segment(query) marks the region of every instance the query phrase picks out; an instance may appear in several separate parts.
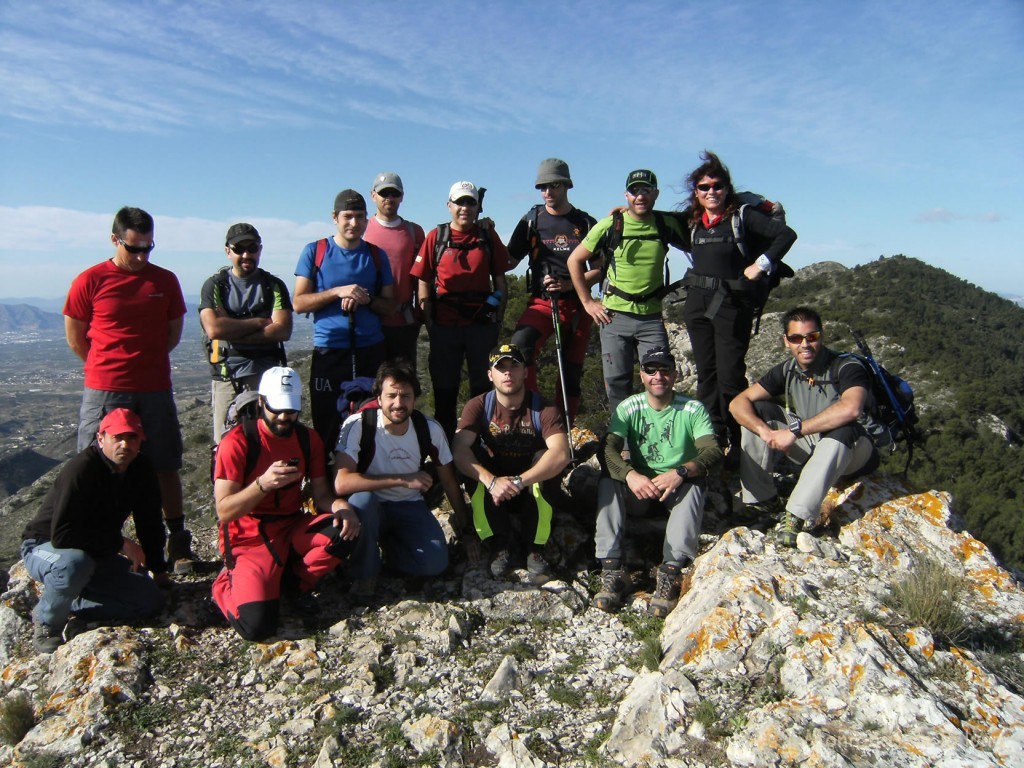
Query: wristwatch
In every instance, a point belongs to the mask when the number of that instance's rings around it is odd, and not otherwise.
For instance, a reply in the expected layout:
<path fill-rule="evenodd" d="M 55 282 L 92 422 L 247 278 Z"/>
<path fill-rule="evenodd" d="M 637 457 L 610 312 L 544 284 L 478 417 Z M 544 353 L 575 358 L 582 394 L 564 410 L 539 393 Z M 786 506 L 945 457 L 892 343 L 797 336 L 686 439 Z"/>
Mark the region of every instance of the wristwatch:
<path fill-rule="evenodd" d="M 680 466 L 675 469 L 678 476 L 684 480 L 690 480 L 687 468 L 684 466 Z"/>
<path fill-rule="evenodd" d="M 798 418 L 794 417 L 793 421 L 789 425 L 789 429 L 793 435 L 798 438 L 802 437 L 802 420 Z"/>
<path fill-rule="evenodd" d="M 521 476 L 518 475 L 510 477 L 511 482 L 517 489 L 521 489 L 523 482 Z"/>

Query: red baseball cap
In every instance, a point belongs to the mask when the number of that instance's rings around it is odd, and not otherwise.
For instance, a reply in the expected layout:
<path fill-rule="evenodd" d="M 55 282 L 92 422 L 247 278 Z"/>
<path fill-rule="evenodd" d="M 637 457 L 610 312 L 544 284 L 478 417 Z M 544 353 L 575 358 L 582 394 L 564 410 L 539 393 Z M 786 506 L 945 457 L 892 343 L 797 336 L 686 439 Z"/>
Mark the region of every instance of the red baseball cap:
<path fill-rule="evenodd" d="M 141 420 L 134 412 L 126 408 L 117 408 L 106 415 L 100 424 L 99 432 L 114 435 L 129 433 L 135 434 L 142 440 L 146 439 Z"/>

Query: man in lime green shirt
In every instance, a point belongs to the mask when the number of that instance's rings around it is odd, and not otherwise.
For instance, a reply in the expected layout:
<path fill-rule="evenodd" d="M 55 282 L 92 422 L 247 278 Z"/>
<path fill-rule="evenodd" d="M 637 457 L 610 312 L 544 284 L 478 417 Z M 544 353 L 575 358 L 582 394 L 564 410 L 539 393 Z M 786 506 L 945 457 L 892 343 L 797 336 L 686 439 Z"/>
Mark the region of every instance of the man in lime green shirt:
<path fill-rule="evenodd" d="M 610 410 L 614 412 L 620 402 L 631 393 L 633 368 L 637 359 L 654 347 L 668 348 L 668 340 L 662 316 L 662 300 L 666 292 L 665 265 L 669 245 L 682 246 L 688 236 L 673 217 L 655 213 L 654 208 L 659 193 L 656 176 L 651 170 L 641 169 L 630 172 L 626 181 L 626 211 L 600 220 L 570 255 L 567 264 L 573 284 L 584 308 L 600 327 L 603 367 Z M 595 300 L 586 281 L 587 261 L 606 259 L 602 301 Z"/>
<path fill-rule="evenodd" d="M 708 413 L 701 402 L 673 391 L 677 375 L 675 359 L 666 348 L 653 348 L 641 358 L 641 379 L 645 391 L 624 399 L 613 413 L 603 453 L 605 475 L 599 480 L 596 555 L 602 566 L 602 583 L 594 603 L 599 609 L 611 612 L 619 608 L 632 585 L 624 560 L 624 528 L 628 510 L 639 512 L 653 504 L 661 504 L 669 514 L 663 547 L 663 561 L 658 570 L 657 586 L 648 608 L 654 616 L 665 617 L 678 601 L 682 573 L 695 559 L 703 512 L 707 473 L 722 457 Z M 628 448 L 629 460 L 622 458 L 623 448 Z"/>

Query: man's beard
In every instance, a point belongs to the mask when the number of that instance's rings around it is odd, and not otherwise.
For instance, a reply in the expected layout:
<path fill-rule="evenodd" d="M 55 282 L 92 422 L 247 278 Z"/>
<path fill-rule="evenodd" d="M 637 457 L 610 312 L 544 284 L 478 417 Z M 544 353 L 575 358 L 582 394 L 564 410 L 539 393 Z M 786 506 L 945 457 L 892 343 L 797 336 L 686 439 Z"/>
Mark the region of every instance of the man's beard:
<path fill-rule="evenodd" d="M 278 422 L 271 417 L 265 410 L 262 417 L 266 427 L 274 435 L 280 437 L 289 437 L 292 433 L 294 429 L 294 422 L 290 421 L 284 422 Z"/>

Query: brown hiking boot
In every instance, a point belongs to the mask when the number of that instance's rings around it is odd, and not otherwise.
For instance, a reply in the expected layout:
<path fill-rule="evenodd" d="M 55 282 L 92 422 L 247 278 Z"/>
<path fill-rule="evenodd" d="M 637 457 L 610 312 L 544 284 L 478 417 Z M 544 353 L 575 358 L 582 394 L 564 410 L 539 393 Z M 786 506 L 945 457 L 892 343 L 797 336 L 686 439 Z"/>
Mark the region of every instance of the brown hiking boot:
<path fill-rule="evenodd" d="M 664 563 L 658 568 L 656 588 L 649 605 L 649 614 L 658 618 L 665 618 L 676 606 L 680 596 L 683 567 L 678 563 Z"/>
<path fill-rule="evenodd" d="M 630 575 L 621 562 L 616 560 L 602 560 L 601 585 L 600 591 L 595 595 L 594 604 L 598 609 L 610 613 L 615 612 L 621 608 L 625 598 L 631 591 L 633 586 Z"/>

